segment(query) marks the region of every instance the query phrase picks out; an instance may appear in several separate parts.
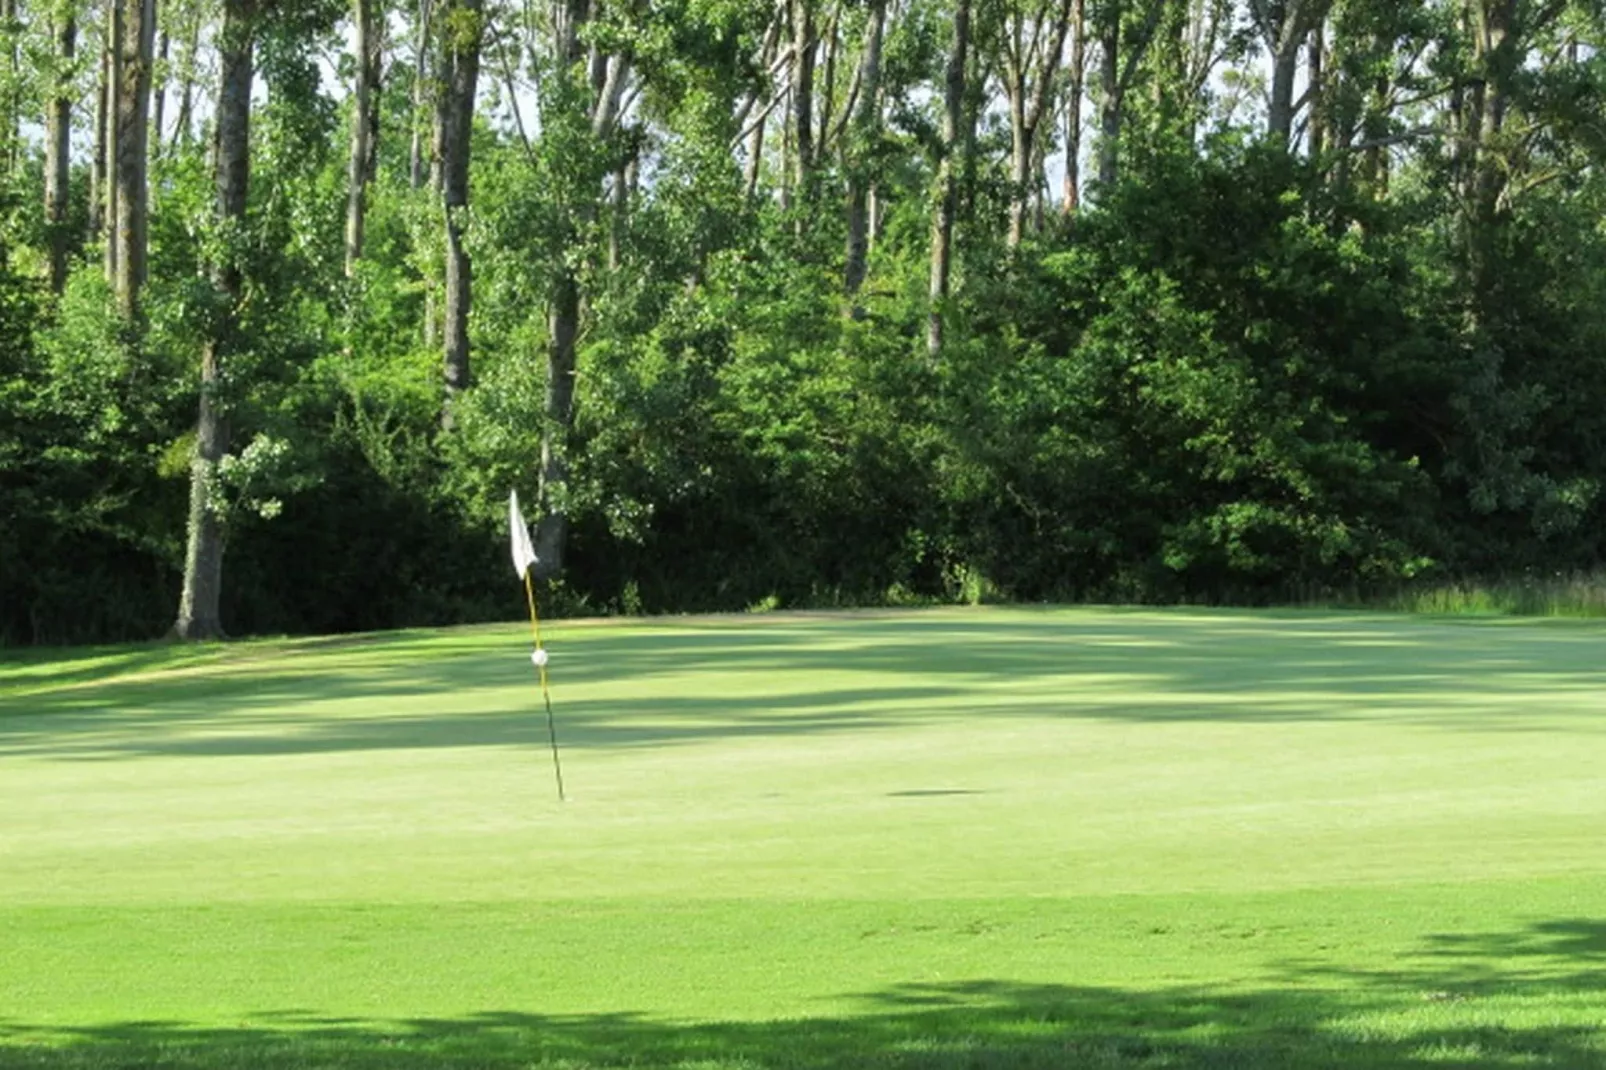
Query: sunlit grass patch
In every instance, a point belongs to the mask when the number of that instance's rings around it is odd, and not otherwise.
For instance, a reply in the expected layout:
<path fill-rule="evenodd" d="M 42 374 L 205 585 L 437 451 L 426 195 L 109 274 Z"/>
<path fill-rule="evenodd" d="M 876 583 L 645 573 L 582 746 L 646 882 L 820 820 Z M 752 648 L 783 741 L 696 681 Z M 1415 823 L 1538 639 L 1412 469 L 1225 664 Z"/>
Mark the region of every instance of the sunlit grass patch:
<path fill-rule="evenodd" d="M 0 665 L 0 1066 L 343 1067 L 1060 1067 L 1606 1065 L 1606 633 L 1590 622 L 1523 623 L 1334 613 L 953 609 L 909 613 L 777 615 L 553 626 L 553 695 L 571 800 L 557 801 L 538 693 L 518 627 L 230 645 L 167 661 L 106 650 Z"/>

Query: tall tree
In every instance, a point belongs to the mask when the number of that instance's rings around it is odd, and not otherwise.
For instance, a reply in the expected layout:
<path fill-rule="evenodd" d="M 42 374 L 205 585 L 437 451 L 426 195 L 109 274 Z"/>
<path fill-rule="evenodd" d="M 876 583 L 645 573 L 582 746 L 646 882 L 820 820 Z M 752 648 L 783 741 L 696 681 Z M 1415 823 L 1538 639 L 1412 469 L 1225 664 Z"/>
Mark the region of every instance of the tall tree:
<path fill-rule="evenodd" d="M 245 222 L 250 173 L 250 124 L 256 8 L 254 0 L 224 0 L 222 25 L 218 45 L 220 69 L 213 142 L 215 218 L 223 253 L 209 268 L 221 307 L 202 349 L 200 398 L 195 450 L 191 466 L 191 484 L 183 590 L 173 633 L 188 640 L 216 638 L 223 634 L 220 612 L 224 534 L 219 495 L 219 466 L 227 449 L 228 421 L 222 391 L 224 362 L 235 342 L 243 280 L 241 239 Z"/>
<path fill-rule="evenodd" d="M 556 66 L 555 81 L 542 114 L 543 137 L 555 139 L 555 180 L 562 184 L 559 240 L 552 252 L 548 292 L 546 386 L 543 410 L 539 493 L 540 511 L 533 538 L 541 576 L 547 578 L 562 570 L 569 526 L 570 446 L 575 424 L 575 380 L 584 293 L 582 279 L 583 251 L 597 211 L 605 177 L 612 169 L 606 149 L 616 136 L 623 111 L 624 94 L 632 76 L 633 60 L 628 52 L 608 53 L 598 46 L 588 53 L 583 37 L 586 26 L 604 15 L 601 3 L 588 0 L 557 0 L 552 51 Z"/>
<path fill-rule="evenodd" d="M 845 150 L 848 191 L 847 198 L 847 238 L 844 276 L 845 290 L 851 297 L 859 292 L 867 271 L 870 223 L 868 208 L 868 195 L 880 126 L 880 89 L 883 38 L 888 0 L 870 0 L 865 37 L 856 83 L 857 105 L 853 112 L 851 136 Z"/>
<path fill-rule="evenodd" d="M 76 53 L 77 19 L 68 3 L 57 3 L 52 15 L 54 45 L 52 74 L 46 109 L 45 212 L 50 254 L 50 282 L 53 292 L 60 294 L 66 283 L 70 237 L 67 229 L 71 128 L 71 113 L 74 100 L 72 70 Z"/>
<path fill-rule="evenodd" d="M 1109 189 L 1118 179 L 1120 141 L 1126 108 L 1126 98 L 1137 77 L 1165 10 L 1167 0 L 1100 0 L 1092 20 L 1096 25 L 1100 49 L 1098 179 L 1101 186 Z"/>
<path fill-rule="evenodd" d="M 1011 142 L 1008 247 L 1017 248 L 1023 240 L 1031 192 L 1036 188 L 1034 163 L 1037 159 L 1038 137 L 1042 121 L 1051 111 L 1053 85 L 1075 13 L 1074 0 L 1030 0 L 1026 3 L 1011 4 L 1005 13 L 1001 36 L 1003 80 L 1010 118 Z"/>
<path fill-rule="evenodd" d="M 1267 135 L 1276 143 L 1287 146 L 1291 137 L 1296 108 L 1294 93 L 1300 51 L 1310 34 L 1325 16 L 1332 0 L 1249 0 L 1256 27 L 1264 41 L 1270 57 L 1272 74 L 1267 119 Z"/>
<path fill-rule="evenodd" d="M 932 361 L 939 358 L 943 349 L 945 307 L 950 295 L 952 270 L 954 229 L 959 200 L 959 173 L 962 142 L 966 136 L 966 77 L 970 47 L 971 0 L 957 0 L 953 17 L 953 35 L 945 72 L 941 156 L 938 166 L 930 244 L 929 304 L 927 328 L 927 352 Z"/>
<path fill-rule="evenodd" d="M 445 417 L 450 422 L 451 397 L 470 385 L 470 356 L 468 327 L 472 295 L 472 265 L 462 237 L 469 200 L 469 169 L 474 108 L 484 26 L 482 0 L 449 0 L 441 6 L 442 62 L 437 121 L 441 194 L 446 238 L 444 349 L 445 384 L 448 396 Z"/>
<path fill-rule="evenodd" d="M 790 0 L 792 40 L 791 108 L 792 179 L 798 203 L 807 207 L 811 197 L 815 150 L 814 110 L 815 54 L 818 46 L 814 25 L 814 0 Z M 800 230 L 805 224 L 801 217 L 798 224 Z"/>
<path fill-rule="evenodd" d="M 114 107 L 115 209 L 112 217 L 113 286 L 119 308 L 124 318 L 133 321 L 138 316 L 140 292 L 147 276 L 148 214 L 148 128 L 156 18 L 155 0 L 112 0 L 119 13 L 116 43 L 117 56 Z"/>
<path fill-rule="evenodd" d="M 429 62 L 431 53 L 430 42 L 434 10 L 433 0 L 419 0 L 414 29 L 414 60 L 409 171 L 412 188 L 419 189 L 423 187 L 428 176 L 429 160 L 424 138 L 429 125 L 426 115 L 429 97 L 428 87 L 430 74 Z"/>
<path fill-rule="evenodd" d="M 6 63 L 5 91 L 3 96 L 5 152 L 5 167 L 8 175 L 15 175 L 20 161 L 23 88 L 22 81 L 23 68 L 21 52 L 24 29 L 22 16 L 17 0 L 0 0 L 0 25 L 5 43 Z"/>
<path fill-rule="evenodd" d="M 122 36 L 124 17 L 120 0 L 105 0 L 101 40 L 100 79 L 97 106 L 98 112 L 96 161 L 100 172 L 100 197 L 97 204 L 101 214 L 99 232 L 104 235 L 103 262 L 106 281 L 110 284 L 116 279 L 118 244 L 116 239 L 118 182 L 117 177 L 117 104 L 121 65 L 119 42 Z"/>
<path fill-rule="evenodd" d="M 167 87 L 169 74 L 170 33 L 164 25 L 159 35 L 153 73 L 151 135 L 154 139 L 153 154 L 159 157 L 162 153 Z"/>
<path fill-rule="evenodd" d="M 1081 178 L 1082 112 L 1086 67 L 1086 0 L 1072 0 L 1071 46 L 1067 55 L 1064 132 L 1064 147 L 1065 159 L 1062 180 L 1061 212 L 1066 218 L 1074 215 L 1081 206 Z"/>
<path fill-rule="evenodd" d="M 379 135 L 379 87 L 383 58 L 383 42 L 379 0 L 354 0 L 356 75 L 352 103 L 352 122 L 347 174 L 347 204 L 345 242 L 345 271 L 348 276 L 354 272 L 356 262 L 363 254 L 367 187 L 374 177 Z"/>
<path fill-rule="evenodd" d="M 192 5 L 184 9 L 182 24 L 182 49 L 177 64 L 177 74 L 179 85 L 179 102 L 174 124 L 173 141 L 177 146 L 189 146 L 193 135 L 194 115 L 194 97 L 199 74 L 200 41 L 203 19 L 197 5 Z"/>

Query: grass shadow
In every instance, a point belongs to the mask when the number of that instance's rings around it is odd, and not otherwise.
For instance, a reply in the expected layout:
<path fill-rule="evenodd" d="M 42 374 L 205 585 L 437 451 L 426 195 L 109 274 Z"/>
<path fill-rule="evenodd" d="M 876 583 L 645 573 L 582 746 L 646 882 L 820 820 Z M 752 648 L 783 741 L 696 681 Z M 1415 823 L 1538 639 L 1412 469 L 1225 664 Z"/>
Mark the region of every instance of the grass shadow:
<path fill-rule="evenodd" d="M 557 633 L 552 679 L 567 744 L 580 747 L 637 747 L 740 735 L 842 732 L 961 717 L 1057 716 L 1138 722 L 1202 719 L 1269 724 L 1384 716 L 1427 727 L 1520 730 L 1564 716 L 1580 731 L 1606 728 L 1592 697 L 1606 690 L 1606 629 L 1317 613 L 1013 612 L 969 617 L 956 613 L 687 621 Z M 512 628 L 431 637 L 414 633 L 297 643 L 275 657 L 248 645 L 205 664 L 162 671 L 154 650 L 65 663 L 57 686 L 44 686 L 46 662 L 32 665 L 32 690 L 0 690 L 0 753 L 70 758 L 171 753 L 231 755 L 454 746 L 521 746 L 539 742 L 529 721 L 535 692 L 521 637 Z M 434 695 L 485 696 L 480 708 L 417 712 Z M 819 680 L 817 688 L 776 693 L 773 680 Z"/>
<path fill-rule="evenodd" d="M 1471 1005 L 1425 998 L 1446 981 L 1426 974 L 1410 978 L 1420 993 L 1378 984 L 1363 989 L 1302 986 L 1244 991 L 1198 987 L 1145 990 L 988 980 L 896 986 L 860 997 L 860 1013 L 765 1022 L 666 1022 L 628 1013 L 550 1015 L 514 1010 L 487 1011 L 458 1017 L 362 1022 L 297 1011 L 255 1013 L 236 1028 L 198 1027 L 170 1021 L 134 1021 L 87 1027 L 47 1028 L 0 1020 L 0 1066 L 22 1070 L 80 1070 L 156 1066 L 178 1070 L 300 1070 L 311 1067 L 423 1069 L 484 1068 L 743 1070 L 830 1070 L 846 1066 L 894 1070 L 1046 1070 L 1050 1068 L 1204 1068 L 1606 1066 L 1606 1046 L 1598 1024 L 1576 1015 L 1532 1013 L 1522 1020 L 1471 1010 Z M 1401 1019 L 1380 1027 L 1376 1019 L 1392 1014 Z"/>

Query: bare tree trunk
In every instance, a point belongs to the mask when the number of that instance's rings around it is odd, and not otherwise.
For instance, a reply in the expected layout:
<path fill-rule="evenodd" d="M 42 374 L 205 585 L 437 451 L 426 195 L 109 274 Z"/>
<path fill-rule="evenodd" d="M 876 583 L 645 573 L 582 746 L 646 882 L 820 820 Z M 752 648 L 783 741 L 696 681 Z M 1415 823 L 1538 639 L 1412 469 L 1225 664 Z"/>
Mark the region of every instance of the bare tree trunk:
<path fill-rule="evenodd" d="M 167 79 L 167 64 L 170 47 L 170 37 L 168 31 L 162 30 L 157 48 L 157 62 L 153 73 L 152 136 L 154 137 L 153 154 L 159 158 L 162 153 Z"/>
<path fill-rule="evenodd" d="M 824 63 L 821 81 L 821 92 L 817 120 L 817 133 L 814 139 L 814 158 L 811 162 L 816 164 L 829 153 L 830 130 L 835 104 L 836 63 L 839 46 L 839 10 L 833 14 L 823 39 L 824 49 Z"/>
<path fill-rule="evenodd" d="M 1495 243 L 1500 220 L 1500 203 L 1507 179 L 1506 165 L 1499 155 L 1512 80 L 1520 64 L 1514 27 L 1518 0 L 1473 0 L 1472 24 L 1474 83 L 1465 136 L 1473 148 L 1465 209 L 1469 282 L 1476 314 L 1495 285 Z"/>
<path fill-rule="evenodd" d="M 140 292 L 147 277 L 148 194 L 148 126 L 156 14 L 154 0 L 127 0 L 118 47 L 120 57 L 116 107 L 116 210 L 112 244 L 116 246 L 114 286 L 120 314 L 131 322 L 138 317 Z"/>
<path fill-rule="evenodd" d="M 1011 168 L 1011 193 L 1007 242 L 1010 249 L 1018 248 L 1024 237 L 1028 213 L 1036 191 L 1037 138 L 1044 115 L 1049 114 L 1054 82 L 1074 15 L 1072 0 L 1055 0 L 1039 9 L 1027 37 L 1025 20 L 1017 15 L 1006 57 L 1005 76 L 1012 135 Z"/>
<path fill-rule="evenodd" d="M 563 266 L 553 279 L 548 310 L 547 380 L 544 401 L 539 495 L 540 509 L 532 540 L 538 559 L 536 571 L 539 578 L 550 579 L 562 570 L 568 530 L 568 449 L 574 422 L 574 391 L 582 302 L 579 278 L 573 267 Z M 582 57 L 579 32 L 591 15 L 590 0 L 559 0 L 562 25 L 556 37 L 556 52 L 564 71 L 573 69 Z"/>
<path fill-rule="evenodd" d="M 107 138 L 109 128 L 108 107 L 109 68 L 105 46 L 101 50 L 96 81 L 93 154 L 89 171 L 88 238 L 91 243 L 103 239 L 105 223 L 105 204 L 107 185 L 107 164 L 109 157 Z M 108 264 L 107 277 L 111 273 Z"/>
<path fill-rule="evenodd" d="M 1296 107 L 1293 92 L 1298 66 L 1299 53 L 1308 36 L 1324 16 L 1332 0 L 1250 0 L 1251 13 L 1270 54 L 1272 73 L 1267 122 L 1268 136 L 1277 144 L 1287 146 L 1291 138 Z"/>
<path fill-rule="evenodd" d="M 193 134 L 193 107 L 198 55 L 200 51 L 201 17 L 192 14 L 184 47 L 184 57 L 181 62 L 179 75 L 180 81 L 179 108 L 175 121 L 173 143 L 186 147 L 190 144 Z"/>
<path fill-rule="evenodd" d="M 812 0 L 791 0 L 793 37 L 792 116 L 794 186 L 798 205 L 806 206 L 811 199 L 810 188 L 814 153 L 813 122 L 814 40 Z M 797 224 L 800 232 L 805 228 L 805 221 L 800 218 Z"/>
<path fill-rule="evenodd" d="M 367 187 L 374 177 L 379 129 L 379 84 L 383 54 L 383 40 L 376 0 L 354 0 L 356 69 L 351 138 L 348 162 L 348 187 L 345 241 L 345 273 L 349 277 L 354 273 L 356 262 L 363 256 L 366 199 Z"/>
<path fill-rule="evenodd" d="M 751 201 L 756 195 L 757 187 L 761 171 L 763 147 L 767 117 L 761 117 L 753 125 L 748 147 L 744 178 L 746 197 Z"/>
<path fill-rule="evenodd" d="M 8 87 L 4 101 L 6 149 L 5 154 L 5 166 L 7 175 L 15 175 L 19 164 L 21 109 L 20 89 L 22 28 L 18 18 L 17 0 L 0 0 L 0 20 L 7 43 Z"/>
<path fill-rule="evenodd" d="M 1010 177 L 1010 195 L 1006 244 L 1009 249 L 1017 249 L 1024 237 L 1028 190 L 1032 153 L 1032 132 L 1029 126 L 1025 96 L 1024 71 L 1007 78 L 1007 99 L 1011 130 Z"/>
<path fill-rule="evenodd" d="M 1279 48 L 1273 57 L 1270 95 L 1267 124 L 1268 133 L 1274 141 L 1286 145 L 1290 139 L 1293 122 L 1293 90 L 1298 61 L 1297 46 L 1292 48 Z"/>
<path fill-rule="evenodd" d="M 885 0 L 870 0 L 868 21 L 859 77 L 860 93 L 853 122 L 853 134 L 848 154 L 847 238 L 844 283 L 846 293 L 851 297 L 859 292 L 867 272 L 869 243 L 868 194 L 873 166 L 872 156 L 879 125 L 880 104 L 879 97 L 882 44 L 887 4 Z"/>
<path fill-rule="evenodd" d="M 965 133 L 966 75 L 970 37 L 971 0 L 958 0 L 954 14 L 953 42 L 947 65 L 945 80 L 942 157 L 939 166 L 930 248 L 930 269 L 927 347 L 929 357 L 934 361 L 940 357 L 943 345 L 944 309 L 950 295 L 953 233 L 958 204 L 957 160 Z"/>
<path fill-rule="evenodd" d="M 1050 187 L 1047 168 L 1047 148 L 1040 143 L 1036 155 L 1031 203 L 1032 224 L 1035 231 L 1041 233 L 1045 230 L 1047 215 L 1047 203 Z"/>
<path fill-rule="evenodd" d="M 430 98 L 428 90 L 429 66 L 429 43 L 434 0 L 419 0 L 415 41 L 414 78 L 412 97 L 413 110 L 410 155 L 410 176 L 412 189 L 419 189 L 424 186 L 428 173 L 429 165 L 424 149 L 426 104 Z"/>
<path fill-rule="evenodd" d="M 1119 13 L 1114 17 L 1108 19 L 1101 35 L 1101 62 L 1100 139 L 1098 149 L 1098 179 L 1101 186 L 1107 190 L 1113 187 L 1118 178 L 1119 140 L 1123 114 L 1124 87 L 1121 83 L 1119 62 L 1120 32 Z"/>
<path fill-rule="evenodd" d="M 416 189 L 426 182 L 437 203 L 441 202 L 443 181 L 444 105 L 451 75 L 447 46 L 443 33 L 432 29 L 427 35 L 421 31 L 420 42 L 433 64 L 419 85 L 428 87 L 428 100 L 431 104 L 428 126 L 428 150 L 421 160 L 415 155 L 414 161 L 423 171 L 415 170 L 412 176 Z M 427 349 L 442 345 L 441 281 L 432 274 L 424 280 L 423 343 Z M 443 26 L 450 24 L 450 0 L 420 0 L 429 4 L 428 17 L 432 25 L 438 18 Z M 416 117 L 414 152 L 420 152 L 425 119 L 421 114 Z M 449 407 L 443 409 L 443 417 L 450 421 Z"/>
<path fill-rule="evenodd" d="M 540 508 L 533 539 L 539 560 L 535 570 L 540 578 L 550 578 L 562 569 L 568 529 L 568 453 L 574 426 L 575 386 L 579 340 L 585 303 L 578 265 L 565 259 L 549 280 L 547 376 L 541 446 Z M 549 117 L 554 123 L 583 125 L 598 147 L 608 147 L 622 118 L 621 98 L 632 68 L 624 55 L 609 56 L 594 50 L 589 67 L 589 108 L 585 114 L 568 113 Z M 583 57 L 579 38 L 584 24 L 595 16 L 590 0 L 559 0 L 556 50 L 560 71 L 577 72 Z M 570 180 L 579 183 L 566 222 L 572 245 L 581 246 L 596 220 L 604 173 L 581 173 Z M 635 183 L 634 166 L 629 166 L 624 183 L 626 190 Z"/>
<path fill-rule="evenodd" d="M 790 118 L 791 100 L 791 91 L 788 87 L 785 97 L 784 110 L 785 120 L 781 122 L 781 155 L 779 199 L 780 208 L 784 212 L 791 208 L 793 200 L 793 182 L 794 168 L 792 163 L 794 126 Z"/>
<path fill-rule="evenodd" d="M 443 82 L 439 113 L 441 186 L 446 242 L 444 350 L 445 380 L 448 398 L 445 414 L 449 424 L 451 397 L 471 385 L 468 326 L 472 287 L 472 267 L 463 240 L 464 218 L 469 201 L 469 169 L 472 127 L 482 33 L 482 0 L 451 0 L 445 20 L 452 33 L 443 50 Z"/>
<path fill-rule="evenodd" d="M 225 250 L 222 261 L 212 266 L 213 283 L 222 299 L 223 312 L 203 347 L 196 450 L 193 460 L 184 585 L 173 634 L 187 640 L 220 638 L 223 634 L 220 611 L 224 538 L 223 525 L 210 491 L 228 444 L 228 423 L 218 394 L 223 380 L 222 365 L 234 344 L 242 282 L 238 250 Z M 245 216 L 250 170 L 250 99 L 253 70 L 253 0 L 225 0 L 219 47 L 220 76 L 214 134 L 214 158 L 217 218 L 225 233 L 236 233 Z"/>
<path fill-rule="evenodd" d="M 104 129 L 101 133 L 103 192 L 104 261 L 105 277 L 108 284 L 113 284 L 117 277 L 119 245 L 116 235 L 119 215 L 118 204 L 118 98 L 122 67 L 120 43 L 124 25 L 123 0 L 107 0 L 107 15 L 103 29 L 103 84 Z"/>
<path fill-rule="evenodd" d="M 1132 86 L 1166 9 L 1165 0 L 1145 0 L 1147 7 L 1143 22 L 1131 27 L 1132 33 L 1123 32 L 1122 18 L 1125 4 L 1111 2 L 1102 14 L 1099 36 L 1101 47 L 1101 79 L 1099 166 L 1099 183 L 1107 189 L 1117 182 L 1119 167 L 1119 142 L 1125 115 L 1126 95 Z"/>
<path fill-rule="evenodd" d="M 1311 32 L 1308 48 L 1308 70 L 1310 106 L 1310 118 L 1308 126 L 1308 153 L 1312 159 L 1320 157 L 1326 150 L 1328 111 L 1325 78 L 1325 18 L 1317 22 Z"/>
<path fill-rule="evenodd" d="M 66 225 L 68 207 L 72 93 L 70 73 L 76 51 L 77 24 L 71 12 L 61 16 L 55 34 L 56 67 L 46 115 L 45 210 L 50 252 L 50 286 L 55 295 L 61 294 L 65 285 L 68 267 L 69 236 Z"/>
<path fill-rule="evenodd" d="M 1065 162 L 1061 210 L 1063 217 L 1070 218 L 1079 210 L 1081 198 L 1080 177 L 1080 155 L 1082 136 L 1082 101 L 1084 90 L 1086 47 L 1086 21 L 1085 0 L 1074 0 L 1072 20 L 1074 37 L 1068 63 L 1065 126 Z"/>

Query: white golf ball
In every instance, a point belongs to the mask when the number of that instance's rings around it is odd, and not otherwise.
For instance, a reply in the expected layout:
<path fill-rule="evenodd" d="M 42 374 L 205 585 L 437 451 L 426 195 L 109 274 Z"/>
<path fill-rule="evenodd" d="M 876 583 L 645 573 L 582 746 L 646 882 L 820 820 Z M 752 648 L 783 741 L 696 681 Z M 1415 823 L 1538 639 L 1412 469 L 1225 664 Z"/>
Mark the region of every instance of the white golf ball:
<path fill-rule="evenodd" d="M 531 659 L 534 665 L 538 667 L 544 667 L 548 662 L 548 656 L 545 649 L 538 648 L 532 652 Z"/>

